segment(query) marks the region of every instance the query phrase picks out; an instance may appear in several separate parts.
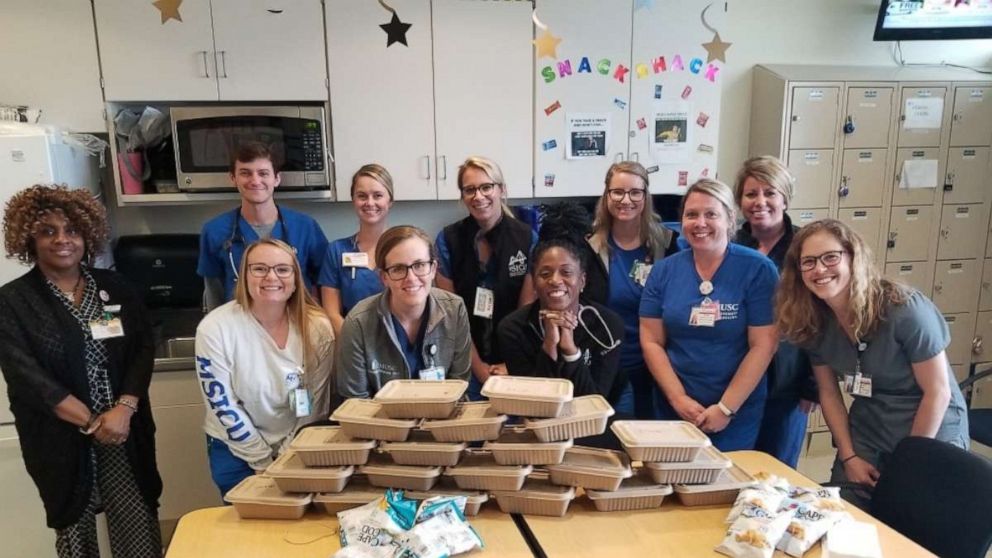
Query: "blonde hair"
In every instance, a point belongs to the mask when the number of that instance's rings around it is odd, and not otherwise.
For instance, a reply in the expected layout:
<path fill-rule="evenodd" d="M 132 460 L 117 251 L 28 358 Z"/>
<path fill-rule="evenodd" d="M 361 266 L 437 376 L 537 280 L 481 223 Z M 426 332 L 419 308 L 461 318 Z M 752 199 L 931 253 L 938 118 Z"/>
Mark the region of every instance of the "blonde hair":
<path fill-rule="evenodd" d="M 245 249 L 239 268 L 239 279 L 235 285 L 235 300 L 244 310 L 250 310 L 252 301 L 247 285 L 248 269 L 248 262 L 253 251 L 261 246 L 272 246 L 292 256 L 294 272 L 294 291 L 286 302 L 287 312 L 290 321 L 300 333 L 302 339 L 304 371 L 308 372 L 316 368 L 324 358 L 332 358 L 328 347 L 333 338 L 333 333 L 326 315 L 310 294 L 304 281 L 301 268 L 292 247 L 279 239 L 267 238 L 252 243 Z"/>
<path fill-rule="evenodd" d="M 388 192 L 390 201 L 394 200 L 393 178 L 386 168 L 378 164 L 371 163 L 362 166 L 354 174 L 352 178 L 350 192 L 351 196 L 354 197 L 357 180 L 361 177 L 367 177 L 374 180 L 385 188 Z"/>
<path fill-rule="evenodd" d="M 485 173 L 492 183 L 498 185 L 501 193 L 500 199 L 501 209 L 505 217 L 516 218 L 506 201 L 506 187 L 502 172 L 498 164 L 490 159 L 479 156 L 469 156 L 459 167 L 457 178 L 457 184 L 460 192 L 463 187 L 463 181 L 465 172 L 470 169 L 475 169 Z"/>
<path fill-rule="evenodd" d="M 700 193 L 711 197 L 720 202 L 727 214 L 728 224 L 727 235 L 728 233 L 728 242 L 733 238 L 737 228 L 736 205 L 730 188 L 725 184 L 717 180 L 706 178 L 701 178 L 691 185 L 683 196 L 679 213 L 681 219 L 684 214 L 686 200 L 693 193 Z"/>
<path fill-rule="evenodd" d="M 776 322 L 782 335 L 794 343 L 801 345 L 811 343 L 823 332 L 824 318 L 830 310 L 826 303 L 816 296 L 805 286 L 799 264 L 803 243 L 815 234 L 823 232 L 830 234 L 839 242 L 850 259 L 851 278 L 848 286 L 849 296 L 849 326 L 856 339 L 863 339 L 871 335 L 885 315 L 888 304 L 904 304 L 912 291 L 905 285 L 884 279 L 874 265 L 872 252 L 860 236 L 844 223 L 833 219 L 823 219 L 809 224 L 797 231 L 783 261 L 781 280 L 775 296 L 775 310 Z"/>
<path fill-rule="evenodd" d="M 632 161 L 623 161 L 611 165 L 606 174 L 603 192 L 596 205 L 592 236 L 600 239 L 601 243 L 609 249 L 609 243 L 605 241 L 613 226 L 613 217 L 609 210 L 609 192 L 611 179 L 618 173 L 626 173 L 636 176 L 641 179 L 645 192 L 642 210 L 639 219 L 639 238 L 649 258 L 653 260 L 656 254 L 663 254 L 671 241 L 672 233 L 662 226 L 660 219 L 654 211 L 652 198 L 650 194 L 648 172 L 640 163 Z"/>
<path fill-rule="evenodd" d="M 786 209 L 791 202 L 794 192 L 795 179 L 784 163 L 776 157 L 766 155 L 750 158 L 744 162 L 736 177 L 734 193 L 736 202 L 739 207 L 743 197 L 744 184 L 749 177 L 774 188 L 783 198 L 786 202 Z"/>

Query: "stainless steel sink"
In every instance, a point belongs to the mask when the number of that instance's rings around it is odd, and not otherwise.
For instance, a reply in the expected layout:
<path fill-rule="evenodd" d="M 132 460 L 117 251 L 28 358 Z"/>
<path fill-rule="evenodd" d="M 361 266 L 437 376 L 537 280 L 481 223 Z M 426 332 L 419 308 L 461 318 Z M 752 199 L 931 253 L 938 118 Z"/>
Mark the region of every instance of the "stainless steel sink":
<path fill-rule="evenodd" d="M 176 338 L 170 338 L 160 342 L 156 348 L 155 357 L 155 371 L 188 370 L 194 367 L 193 361 L 195 353 L 195 337 L 178 337 Z"/>

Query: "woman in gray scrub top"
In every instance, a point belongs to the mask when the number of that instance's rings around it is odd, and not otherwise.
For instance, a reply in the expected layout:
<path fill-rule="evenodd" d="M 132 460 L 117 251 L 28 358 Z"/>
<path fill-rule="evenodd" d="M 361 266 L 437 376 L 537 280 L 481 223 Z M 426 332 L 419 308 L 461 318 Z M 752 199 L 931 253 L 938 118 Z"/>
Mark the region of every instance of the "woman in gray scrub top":
<path fill-rule="evenodd" d="M 883 279 L 873 264 L 872 252 L 855 232 L 839 221 L 829 219 L 815 222 L 798 231 L 784 261 L 780 287 L 776 301 L 776 319 L 783 336 L 809 350 L 824 415 L 838 450 L 830 482 L 848 482 L 874 487 L 889 455 L 904 436 L 933 437 L 967 449 L 969 440 L 966 406 L 953 376 L 945 350 L 951 338 L 941 313 L 926 296 L 909 287 Z M 865 508 L 870 498 L 861 491 L 844 491 L 845 498 Z M 854 398 L 849 411 L 844 407 L 842 389 Z"/>

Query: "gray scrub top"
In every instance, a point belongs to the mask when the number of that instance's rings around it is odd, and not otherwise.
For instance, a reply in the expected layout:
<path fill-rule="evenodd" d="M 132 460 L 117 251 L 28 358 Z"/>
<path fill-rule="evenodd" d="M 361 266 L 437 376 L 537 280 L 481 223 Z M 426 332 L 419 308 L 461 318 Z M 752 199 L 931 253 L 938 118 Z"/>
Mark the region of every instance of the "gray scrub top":
<path fill-rule="evenodd" d="M 915 379 L 911 364 L 928 360 L 946 349 L 950 341 L 949 331 L 943 316 L 929 299 L 914 289 L 905 304 L 887 306 L 885 317 L 870 338 L 861 340 L 868 344 L 861 358 L 861 372 L 872 377 L 872 398 L 855 396 L 849 414 L 850 429 L 855 452 L 878 468 L 882 456 L 892 452 L 899 441 L 909 435 L 915 415 L 923 394 Z M 857 345 L 849 340 L 831 311 L 822 336 L 808 349 L 812 365 L 828 365 L 840 380 L 845 375 L 854 375 L 858 356 Z M 966 405 L 948 361 L 946 367 L 951 397 L 936 438 L 967 449 L 969 441 Z"/>

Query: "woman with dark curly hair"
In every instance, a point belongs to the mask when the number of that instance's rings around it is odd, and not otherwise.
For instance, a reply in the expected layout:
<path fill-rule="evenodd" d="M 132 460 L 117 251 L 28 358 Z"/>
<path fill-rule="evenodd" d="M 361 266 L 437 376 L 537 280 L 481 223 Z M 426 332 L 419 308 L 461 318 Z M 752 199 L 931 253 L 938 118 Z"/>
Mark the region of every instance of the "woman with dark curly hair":
<path fill-rule="evenodd" d="M 154 349 L 150 328 L 140 299 L 117 273 L 88 267 L 109 239 L 105 209 L 86 191 L 37 184 L 12 196 L 5 209 L 3 227 L 7 256 L 33 266 L 29 272 L 0 288 L 0 361 L 26 467 L 41 494 L 48 525 L 56 530 L 56 546 L 59 557 L 98 557 L 95 513 L 101 506 L 107 515 L 113 556 L 148 557 L 162 555 L 157 510 L 162 484 L 155 464 L 154 427 L 148 396 Z"/>

